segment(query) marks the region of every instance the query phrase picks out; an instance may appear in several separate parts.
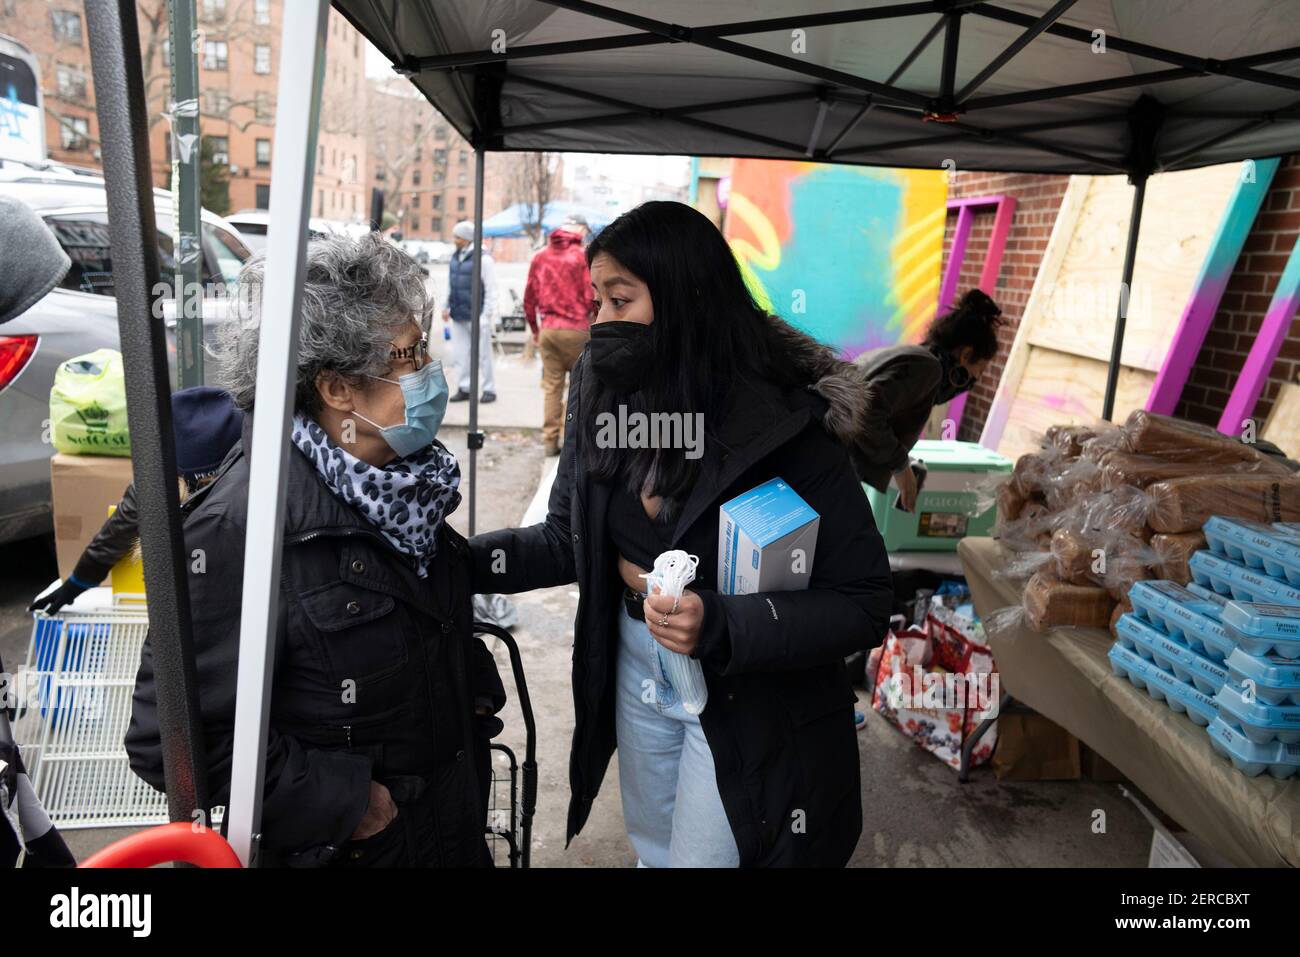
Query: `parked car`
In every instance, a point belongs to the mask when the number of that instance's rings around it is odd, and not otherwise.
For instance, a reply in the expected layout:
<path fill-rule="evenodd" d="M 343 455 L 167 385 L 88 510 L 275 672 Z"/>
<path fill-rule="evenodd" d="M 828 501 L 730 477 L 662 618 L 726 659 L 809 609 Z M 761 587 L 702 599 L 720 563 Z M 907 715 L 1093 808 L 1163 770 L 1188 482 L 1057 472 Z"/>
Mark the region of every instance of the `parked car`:
<path fill-rule="evenodd" d="M 29 310 L 0 328 L 0 544 L 52 531 L 49 458 L 54 450 L 48 441 L 49 394 L 57 367 L 70 358 L 102 348 L 120 349 L 107 218 L 105 182 L 97 172 L 49 163 L 0 162 L 0 194 L 23 201 L 41 216 L 73 262 L 63 282 Z M 202 280 L 206 290 L 231 290 L 249 251 L 231 224 L 205 209 L 201 222 Z M 159 255 L 164 280 L 174 286 L 172 193 L 155 189 Z M 205 342 L 211 342 L 219 325 L 229 317 L 229 299 L 204 297 Z M 160 319 L 167 327 L 169 370 L 175 387 L 175 299 L 164 300 Z"/>
<path fill-rule="evenodd" d="M 264 254 L 270 219 L 268 211 L 259 209 L 245 209 L 229 215 L 225 220 L 237 229 L 246 246 L 256 255 Z M 314 241 L 332 233 L 340 233 L 355 237 L 366 234 L 369 230 L 368 224 L 356 222 L 346 222 L 311 216 L 308 223 L 309 238 Z"/>

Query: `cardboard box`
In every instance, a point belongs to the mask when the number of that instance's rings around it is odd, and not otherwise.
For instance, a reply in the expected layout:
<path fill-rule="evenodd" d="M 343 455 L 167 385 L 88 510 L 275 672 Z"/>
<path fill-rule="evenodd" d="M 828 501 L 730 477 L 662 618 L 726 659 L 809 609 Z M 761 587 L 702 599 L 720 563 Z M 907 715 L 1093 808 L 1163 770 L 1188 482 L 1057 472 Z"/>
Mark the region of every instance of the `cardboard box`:
<path fill-rule="evenodd" d="M 719 514 L 718 591 L 724 594 L 749 594 L 772 591 L 806 590 L 810 580 L 820 517 L 783 479 L 777 477 L 723 504 Z"/>
<path fill-rule="evenodd" d="M 59 575 L 64 578 L 71 574 L 85 547 L 103 525 L 111 508 L 119 503 L 133 476 L 132 459 L 120 457 L 73 455 L 57 452 L 51 459 L 51 477 L 57 559 Z"/>
<path fill-rule="evenodd" d="M 1001 713 L 998 718 L 998 742 L 991 762 L 998 780 L 1025 781 L 1078 780 L 1082 773 L 1080 742 L 1075 737 L 1042 715 L 1016 711 Z"/>

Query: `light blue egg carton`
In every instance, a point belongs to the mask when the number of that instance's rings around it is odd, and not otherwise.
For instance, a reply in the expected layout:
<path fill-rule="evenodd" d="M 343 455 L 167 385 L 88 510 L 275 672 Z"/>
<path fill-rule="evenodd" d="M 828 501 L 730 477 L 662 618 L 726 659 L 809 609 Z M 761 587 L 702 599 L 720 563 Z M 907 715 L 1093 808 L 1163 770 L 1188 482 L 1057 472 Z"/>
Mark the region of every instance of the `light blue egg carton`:
<path fill-rule="evenodd" d="M 1228 599 L 1211 588 L 1203 586 L 1193 581 L 1186 585 L 1188 591 L 1197 597 L 1203 599 L 1213 607 L 1205 613 L 1217 622 L 1219 619 Z"/>
<path fill-rule="evenodd" d="M 1286 744 L 1300 743 L 1300 706 L 1283 706 L 1267 704 L 1256 697 L 1252 698 L 1241 688 L 1227 681 L 1215 695 L 1220 717 L 1241 730 L 1250 741 L 1261 745 L 1276 740 Z"/>
<path fill-rule="evenodd" d="M 1159 668 L 1152 661 L 1147 661 L 1117 641 L 1108 652 L 1108 658 L 1114 673 L 1127 679 L 1137 687 L 1145 690 L 1153 699 L 1164 701 L 1174 712 L 1185 713 L 1196 725 L 1205 727 L 1218 716 L 1218 708 L 1213 698 L 1178 679 L 1174 675 Z"/>
<path fill-rule="evenodd" d="M 1227 757 L 1238 770 L 1250 777 L 1255 777 L 1267 771 L 1272 776 L 1279 779 L 1291 778 L 1300 767 L 1300 744 L 1286 744 L 1279 741 L 1260 743 L 1252 741 L 1230 723 L 1221 717 L 1217 717 L 1208 724 L 1207 731 L 1214 749 Z"/>
<path fill-rule="evenodd" d="M 1249 654 L 1242 647 L 1236 647 L 1228 656 L 1225 663 L 1229 679 L 1235 686 L 1250 688 L 1258 699 L 1270 705 L 1300 705 L 1300 659 L 1288 659 L 1277 656 L 1262 657 Z"/>
<path fill-rule="evenodd" d="M 1188 605 L 1172 599 L 1181 595 L 1174 589 L 1155 588 L 1152 586 L 1176 583 L 1144 581 L 1136 583 L 1130 590 L 1129 596 L 1136 614 L 1140 607 L 1143 615 L 1168 635 L 1215 662 L 1221 662 L 1236 646 L 1226 629 L 1219 621 L 1219 609 L 1226 606 L 1226 599 L 1200 586 L 1189 585 L 1185 590 L 1192 603 Z"/>
<path fill-rule="evenodd" d="M 1212 516 L 1202 528 L 1211 551 L 1257 570 L 1261 570 L 1270 577 L 1284 579 L 1293 586 L 1300 586 L 1300 532 L 1283 525 L 1274 525 L 1223 516 Z"/>
<path fill-rule="evenodd" d="M 1223 595 L 1230 595 L 1234 600 L 1250 602 L 1270 602 L 1300 606 L 1300 589 L 1280 579 L 1276 579 L 1251 569 L 1240 563 L 1206 550 L 1198 550 L 1189 561 L 1189 568 L 1196 582 Z"/>
<path fill-rule="evenodd" d="M 1233 600 L 1226 604 L 1221 620 L 1229 636 L 1237 647 L 1242 648 L 1247 654 L 1262 657 L 1274 655 L 1287 659 L 1300 658 L 1300 608 L 1282 604 Z"/>
<path fill-rule="evenodd" d="M 1146 580 L 1137 582 L 1130 588 L 1129 597 L 1134 612 L 1138 617 L 1151 622 L 1161 628 L 1172 637 L 1182 640 L 1187 616 L 1193 614 L 1207 617 L 1213 612 L 1217 618 L 1217 610 L 1222 600 L 1216 602 L 1197 595 L 1176 582 L 1164 580 Z"/>
<path fill-rule="evenodd" d="M 1160 668 L 1171 673 L 1181 681 L 1193 684 L 1197 690 L 1207 695 L 1214 695 L 1227 679 L 1229 675 L 1224 667 L 1186 645 L 1172 638 L 1153 625 L 1130 613 L 1122 616 L 1116 623 L 1117 641 L 1143 658 L 1152 660 Z"/>

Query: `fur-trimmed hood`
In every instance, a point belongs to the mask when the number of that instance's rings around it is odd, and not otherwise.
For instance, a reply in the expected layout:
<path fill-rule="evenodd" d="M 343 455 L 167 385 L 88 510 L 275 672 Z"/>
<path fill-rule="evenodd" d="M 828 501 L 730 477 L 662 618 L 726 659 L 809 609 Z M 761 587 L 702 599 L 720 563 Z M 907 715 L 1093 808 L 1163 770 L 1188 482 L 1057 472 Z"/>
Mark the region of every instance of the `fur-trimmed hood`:
<path fill-rule="evenodd" d="M 864 437 L 871 400 L 870 389 L 860 368 L 853 363 L 840 359 L 832 349 L 779 317 L 769 315 L 768 320 L 776 335 L 782 356 L 790 361 L 802 372 L 808 383 L 808 389 L 822 398 L 828 405 L 821 422 L 828 432 L 847 447 L 856 448 Z"/>

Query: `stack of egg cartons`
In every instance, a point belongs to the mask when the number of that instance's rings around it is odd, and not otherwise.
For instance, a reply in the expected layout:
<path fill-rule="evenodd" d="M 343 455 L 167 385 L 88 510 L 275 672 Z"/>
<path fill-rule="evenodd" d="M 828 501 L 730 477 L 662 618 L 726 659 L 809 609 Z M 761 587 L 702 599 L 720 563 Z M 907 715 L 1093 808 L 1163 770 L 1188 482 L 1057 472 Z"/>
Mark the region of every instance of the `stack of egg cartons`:
<path fill-rule="evenodd" d="M 1189 564 L 1197 582 L 1230 597 L 1219 617 L 1233 646 L 1224 661 L 1228 677 L 1216 697 L 1220 716 L 1208 727 L 1212 742 L 1237 767 L 1251 776 L 1267 771 L 1277 777 L 1290 777 L 1300 766 L 1300 527 L 1284 523 L 1270 525 L 1215 515 L 1203 527 L 1209 549 L 1195 554 Z"/>
<path fill-rule="evenodd" d="M 1209 548 L 1196 553 L 1189 562 L 1195 581 L 1185 587 L 1172 581 L 1140 581 L 1128 593 L 1134 611 L 1121 617 L 1115 626 L 1118 638 L 1109 655 L 1113 670 L 1208 729 L 1213 746 L 1251 777 L 1265 771 L 1284 779 L 1300 769 L 1300 529 L 1215 517 L 1203 526 Z"/>

